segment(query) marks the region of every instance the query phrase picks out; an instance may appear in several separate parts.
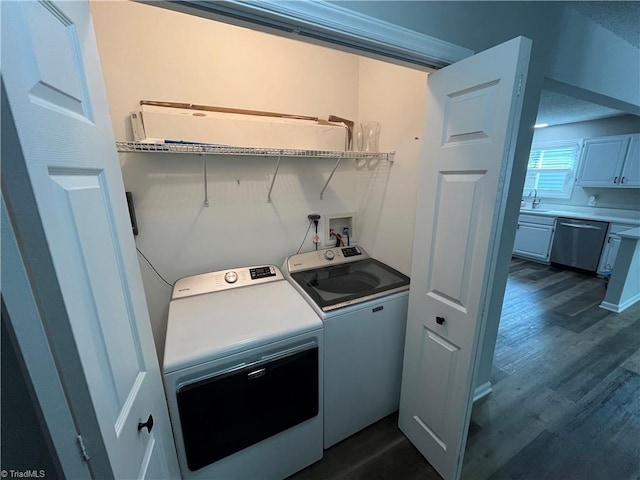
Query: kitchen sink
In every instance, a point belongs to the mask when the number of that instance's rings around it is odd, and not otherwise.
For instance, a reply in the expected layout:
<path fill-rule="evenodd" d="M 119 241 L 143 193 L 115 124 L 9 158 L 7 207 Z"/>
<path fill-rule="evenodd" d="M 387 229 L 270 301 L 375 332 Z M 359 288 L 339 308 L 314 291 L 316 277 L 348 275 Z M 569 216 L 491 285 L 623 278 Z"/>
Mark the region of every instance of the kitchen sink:
<path fill-rule="evenodd" d="M 549 210 L 536 208 L 520 208 L 520 211 L 523 212 L 549 212 Z"/>

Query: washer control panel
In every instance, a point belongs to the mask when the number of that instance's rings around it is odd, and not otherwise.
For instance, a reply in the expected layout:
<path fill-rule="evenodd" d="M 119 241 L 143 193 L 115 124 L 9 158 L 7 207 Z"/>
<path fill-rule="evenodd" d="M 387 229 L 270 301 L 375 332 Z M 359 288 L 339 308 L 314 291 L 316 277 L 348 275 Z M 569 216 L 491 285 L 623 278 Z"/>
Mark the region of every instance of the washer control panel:
<path fill-rule="evenodd" d="M 202 294 L 274 281 L 285 280 L 279 268 L 272 265 L 260 266 L 244 267 L 196 275 L 182 278 L 175 282 L 172 293 L 172 300 Z"/>
<path fill-rule="evenodd" d="M 295 272 L 317 268 L 333 264 L 340 264 L 363 260 L 370 257 L 360 246 L 349 246 L 347 247 L 337 247 L 298 254 L 288 257 L 283 268 L 290 272 Z"/>
<path fill-rule="evenodd" d="M 355 256 L 362 255 L 362 253 L 359 248 L 354 246 L 355 247 L 349 247 L 341 248 L 342 253 L 344 257 L 350 257 Z"/>

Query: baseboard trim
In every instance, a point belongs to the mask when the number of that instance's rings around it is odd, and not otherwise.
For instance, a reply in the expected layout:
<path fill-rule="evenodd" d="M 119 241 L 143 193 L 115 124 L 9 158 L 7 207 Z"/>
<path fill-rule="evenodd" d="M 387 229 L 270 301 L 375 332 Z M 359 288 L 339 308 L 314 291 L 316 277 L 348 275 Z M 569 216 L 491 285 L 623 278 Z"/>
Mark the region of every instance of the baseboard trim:
<path fill-rule="evenodd" d="M 619 304 L 604 301 L 600 304 L 600 308 L 602 308 L 616 313 L 620 313 L 622 312 L 639 301 L 640 301 L 640 293 L 635 295 L 629 299 Z"/>
<path fill-rule="evenodd" d="M 488 381 L 476 387 L 474 394 L 473 402 L 475 402 L 489 395 L 492 391 L 492 386 L 490 381 Z"/>

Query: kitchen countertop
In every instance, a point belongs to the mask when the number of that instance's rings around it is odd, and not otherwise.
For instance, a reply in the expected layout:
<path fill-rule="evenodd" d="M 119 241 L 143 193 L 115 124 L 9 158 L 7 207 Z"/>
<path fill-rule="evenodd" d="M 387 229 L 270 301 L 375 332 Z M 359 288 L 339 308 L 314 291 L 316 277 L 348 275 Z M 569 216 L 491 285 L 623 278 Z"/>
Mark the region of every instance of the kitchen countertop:
<path fill-rule="evenodd" d="M 546 208 L 544 206 L 534 209 L 520 209 L 520 214 L 530 214 L 549 217 L 566 217 L 580 219 L 626 224 L 640 227 L 640 211 L 607 209 L 602 209 L 587 211 L 570 210 L 557 208 L 550 206 Z"/>

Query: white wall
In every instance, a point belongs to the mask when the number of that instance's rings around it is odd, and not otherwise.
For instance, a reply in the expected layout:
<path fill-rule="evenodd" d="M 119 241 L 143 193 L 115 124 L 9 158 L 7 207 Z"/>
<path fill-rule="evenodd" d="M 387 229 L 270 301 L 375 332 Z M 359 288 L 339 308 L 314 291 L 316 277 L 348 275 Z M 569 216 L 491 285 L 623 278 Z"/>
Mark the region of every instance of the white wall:
<path fill-rule="evenodd" d="M 424 108 L 426 73 L 181 14 L 133 2 L 95 2 L 91 5 L 116 138 L 122 140 L 132 139 L 128 116 L 141 99 L 175 101 L 302 114 L 323 117 L 333 114 L 358 121 L 369 120 L 381 122 L 380 150 L 396 150 L 396 163 L 363 164 L 353 161 L 343 161 L 321 201 L 318 196 L 335 162 L 330 159 L 283 159 L 272 193 L 272 203 L 267 203 L 267 192 L 275 168 L 276 158 L 211 157 L 208 161 L 209 208 L 203 207 L 204 193 L 202 159 L 197 156 L 129 153 L 120 155 L 126 189 L 133 193 L 140 233 L 135 239 L 138 247 L 168 282 L 192 274 L 234 267 L 270 263 L 279 265 L 299 248 L 308 225 L 307 213 L 329 214 L 355 211 L 358 215 L 356 241 L 376 257 L 409 274 L 417 177 Z M 158 352 L 163 352 L 170 290 L 141 259 L 142 275 Z M 313 249 L 310 232 L 302 251 Z"/>
<path fill-rule="evenodd" d="M 640 71 L 639 50 L 579 13 L 565 8 L 568 2 L 474 1 L 416 1 L 412 2 L 340 0 L 333 2 L 340 6 L 396 24 L 477 51 L 481 51 L 517 36 L 523 35 L 533 40 L 533 57 L 543 56 L 540 66 L 542 75 L 576 89 L 582 99 L 593 101 L 634 114 L 640 113 Z"/>
<path fill-rule="evenodd" d="M 624 115 L 615 117 L 556 126 L 534 130 L 533 144 L 546 142 L 566 140 L 582 140 L 596 137 L 640 133 L 640 118 L 632 115 Z M 587 188 L 575 186 L 570 199 L 542 199 L 542 203 L 547 206 L 575 206 L 586 207 L 590 196 L 595 195 L 598 199 L 597 208 L 637 210 L 640 204 L 640 189 L 624 188 Z"/>
<path fill-rule="evenodd" d="M 611 117 L 588 121 L 572 123 L 537 129 L 534 132 L 533 143 L 542 142 L 572 139 L 583 139 L 595 137 L 627 134 L 640 133 L 640 117 L 629 115 L 621 115 L 619 116 Z"/>
<path fill-rule="evenodd" d="M 572 9 L 566 9 L 562 17 L 561 32 L 554 58 L 554 62 L 547 75 L 550 79 L 577 87 L 577 97 L 637 115 L 640 113 L 640 50 L 619 38 L 611 32 Z"/>

